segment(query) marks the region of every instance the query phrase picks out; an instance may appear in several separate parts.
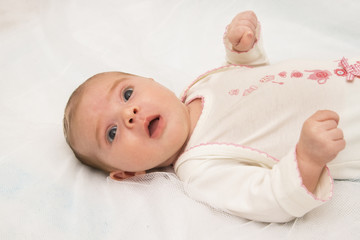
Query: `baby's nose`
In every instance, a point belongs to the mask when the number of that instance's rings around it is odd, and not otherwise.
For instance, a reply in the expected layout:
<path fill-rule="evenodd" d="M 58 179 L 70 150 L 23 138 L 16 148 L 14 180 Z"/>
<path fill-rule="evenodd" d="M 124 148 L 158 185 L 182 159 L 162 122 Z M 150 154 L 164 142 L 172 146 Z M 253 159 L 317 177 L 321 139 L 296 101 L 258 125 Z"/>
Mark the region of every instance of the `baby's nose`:
<path fill-rule="evenodd" d="M 123 114 L 123 115 L 125 126 L 130 127 L 132 127 L 136 120 L 136 116 L 139 111 L 139 108 L 134 106 L 132 107 L 131 107 L 124 109 Z"/>

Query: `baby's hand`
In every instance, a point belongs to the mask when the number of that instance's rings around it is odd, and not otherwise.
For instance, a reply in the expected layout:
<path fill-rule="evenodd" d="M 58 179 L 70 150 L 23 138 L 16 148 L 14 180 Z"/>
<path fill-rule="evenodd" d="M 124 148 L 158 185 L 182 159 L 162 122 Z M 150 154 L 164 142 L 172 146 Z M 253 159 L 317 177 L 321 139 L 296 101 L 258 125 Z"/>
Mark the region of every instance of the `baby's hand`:
<path fill-rule="evenodd" d="M 250 50 L 253 46 L 256 40 L 256 29 L 258 24 L 257 22 L 257 18 L 254 12 L 250 11 L 247 11 L 240 13 L 234 17 L 232 21 L 228 26 L 226 36 L 232 45 L 234 51 L 242 52 Z"/>
<path fill-rule="evenodd" d="M 339 152 L 345 148 L 345 142 L 342 130 L 338 128 L 339 117 L 337 113 L 329 110 L 322 110 L 318 111 L 304 122 L 299 141 L 297 147 L 297 155 L 298 161 L 303 161 L 315 167 L 323 168 L 326 164 L 335 158 Z"/>

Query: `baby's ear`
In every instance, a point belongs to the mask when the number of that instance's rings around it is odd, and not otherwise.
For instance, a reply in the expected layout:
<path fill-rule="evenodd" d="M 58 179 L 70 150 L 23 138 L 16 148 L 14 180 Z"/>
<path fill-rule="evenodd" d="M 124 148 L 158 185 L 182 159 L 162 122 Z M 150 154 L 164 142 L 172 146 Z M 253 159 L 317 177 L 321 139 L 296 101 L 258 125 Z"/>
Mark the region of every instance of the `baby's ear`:
<path fill-rule="evenodd" d="M 143 174 L 147 173 L 145 171 L 133 172 L 127 172 L 119 170 L 118 171 L 114 171 L 109 174 L 110 177 L 115 180 L 120 181 L 121 181 L 134 176 Z"/>

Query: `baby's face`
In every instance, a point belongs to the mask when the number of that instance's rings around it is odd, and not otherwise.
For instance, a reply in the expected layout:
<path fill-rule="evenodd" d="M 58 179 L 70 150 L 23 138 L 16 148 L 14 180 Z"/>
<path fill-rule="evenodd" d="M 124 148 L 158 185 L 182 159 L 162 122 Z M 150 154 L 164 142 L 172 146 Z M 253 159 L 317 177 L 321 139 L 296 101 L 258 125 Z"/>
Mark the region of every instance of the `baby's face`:
<path fill-rule="evenodd" d="M 168 166 L 174 161 L 181 150 L 187 139 L 190 131 L 190 121 L 187 107 L 169 90 L 151 79 L 118 73 L 107 73 L 99 76 L 88 84 L 80 101 L 73 120 L 73 147 L 83 155 L 94 157 L 112 168 L 110 171 L 119 170 L 133 172 L 148 170 L 155 167 Z"/>

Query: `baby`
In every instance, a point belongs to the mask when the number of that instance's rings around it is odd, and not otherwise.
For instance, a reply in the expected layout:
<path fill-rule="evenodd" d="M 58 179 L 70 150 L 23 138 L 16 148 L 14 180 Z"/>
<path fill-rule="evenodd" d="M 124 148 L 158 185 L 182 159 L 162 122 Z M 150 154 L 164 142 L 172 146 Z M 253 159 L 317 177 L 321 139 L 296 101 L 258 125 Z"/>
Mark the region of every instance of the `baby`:
<path fill-rule="evenodd" d="M 224 39 L 229 65 L 210 71 L 196 79 L 184 92 L 180 100 L 172 92 L 152 79 L 121 72 L 108 72 L 95 75 L 78 87 L 71 96 L 65 109 L 64 128 L 66 140 L 78 159 L 85 164 L 106 171 L 113 179 L 122 180 L 158 167 L 173 166 L 176 174 L 188 187 L 191 196 L 232 214 L 253 220 L 269 222 L 284 222 L 303 215 L 331 198 L 334 178 L 358 178 L 360 174 L 360 127 L 358 123 L 360 119 L 359 95 L 360 87 L 360 65 L 344 58 L 327 62 L 311 61 L 304 62 L 292 61 L 272 66 L 267 66 L 267 59 L 261 45 L 260 28 L 256 15 L 250 11 L 239 13 L 228 26 Z M 343 129 L 347 138 L 347 148 L 343 151 L 345 144 Z M 343 128 L 339 129 L 339 114 Z"/>

